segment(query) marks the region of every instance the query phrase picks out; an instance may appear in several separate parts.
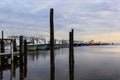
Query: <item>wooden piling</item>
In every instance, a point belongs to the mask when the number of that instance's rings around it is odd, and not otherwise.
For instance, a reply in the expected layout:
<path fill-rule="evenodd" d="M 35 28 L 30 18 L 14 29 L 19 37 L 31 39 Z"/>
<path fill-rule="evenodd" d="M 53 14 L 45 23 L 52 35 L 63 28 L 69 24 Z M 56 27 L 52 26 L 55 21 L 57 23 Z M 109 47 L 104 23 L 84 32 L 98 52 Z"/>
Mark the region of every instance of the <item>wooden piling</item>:
<path fill-rule="evenodd" d="M 71 44 L 71 32 L 69 32 L 69 65 L 71 62 L 71 55 L 72 51 L 70 50 L 72 50 L 71 47 L 72 49 Z"/>
<path fill-rule="evenodd" d="M 50 64 L 51 68 L 50 71 L 51 69 L 51 80 L 54 80 L 55 75 L 54 77 L 55 72 L 55 68 L 54 59 L 54 11 L 52 7 L 50 10 L 50 49 L 51 47 L 50 52 L 50 60 L 51 66 Z"/>
<path fill-rule="evenodd" d="M 24 77 L 28 76 L 27 75 L 27 40 L 25 38 L 24 43 Z"/>
<path fill-rule="evenodd" d="M 20 61 L 22 64 L 23 60 L 23 36 L 20 36 L 19 39 L 20 43 L 19 41 L 19 47 L 20 57 Z"/>
<path fill-rule="evenodd" d="M 71 35 L 71 55 L 73 60 L 74 60 L 74 30 L 72 28 Z M 73 62 L 74 62 L 75 61 L 73 61 Z"/>
<path fill-rule="evenodd" d="M 4 39 L 3 41 L 4 37 L 4 32 L 2 30 L 2 34 L 1 45 L 1 53 L 4 53 L 5 52 L 4 45 Z"/>
<path fill-rule="evenodd" d="M 71 32 L 69 32 L 69 74 L 70 80 L 74 80 L 74 31 L 73 28 Z"/>
<path fill-rule="evenodd" d="M 28 61 L 27 60 L 27 40 L 25 38 L 24 43 L 24 62 Z"/>
<path fill-rule="evenodd" d="M 19 46 L 20 58 L 20 80 L 24 79 L 23 78 L 23 36 L 20 36 L 19 39 L 20 43 L 19 41 Z"/>
<path fill-rule="evenodd" d="M 4 37 L 4 32 L 2 30 L 2 38 L 0 42 L 1 44 L 1 53 L 4 53 L 5 52 L 4 43 L 4 39 L 3 41 Z M 4 65 L 5 59 L 4 61 L 4 57 L 1 57 L 1 64 Z"/>
<path fill-rule="evenodd" d="M 16 39 L 14 39 L 13 42 L 13 52 L 16 52 L 17 51 L 16 44 Z"/>

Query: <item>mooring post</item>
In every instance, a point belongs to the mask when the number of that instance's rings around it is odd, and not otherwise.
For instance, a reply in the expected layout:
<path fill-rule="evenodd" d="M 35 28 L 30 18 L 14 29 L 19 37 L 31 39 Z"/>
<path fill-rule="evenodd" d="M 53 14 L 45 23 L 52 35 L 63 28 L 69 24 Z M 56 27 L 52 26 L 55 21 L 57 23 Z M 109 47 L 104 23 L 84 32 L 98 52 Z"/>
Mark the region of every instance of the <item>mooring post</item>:
<path fill-rule="evenodd" d="M 23 36 L 20 36 L 19 39 L 20 43 L 19 41 L 19 46 L 20 58 L 20 80 L 24 79 L 23 78 Z"/>
<path fill-rule="evenodd" d="M 16 39 L 14 39 L 13 42 L 13 52 L 16 52 L 17 51 L 16 44 Z"/>
<path fill-rule="evenodd" d="M 1 45 L 1 53 L 4 53 L 5 52 L 4 45 L 4 32 L 2 30 L 2 34 Z"/>
<path fill-rule="evenodd" d="M 72 46 L 71 51 L 72 59 L 74 60 L 74 30 L 72 28 L 71 35 L 71 48 Z M 73 61 L 73 62 L 74 62 L 75 61 Z"/>
<path fill-rule="evenodd" d="M 71 47 L 72 49 L 71 44 L 71 32 L 69 32 L 69 65 L 71 62 L 71 56 L 72 50 Z"/>
<path fill-rule="evenodd" d="M 25 38 L 24 43 L 24 61 L 26 64 L 27 58 L 27 40 Z"/>
<path fill-rule="evenodd" d="M 69 72 L 70 80 L 74 80 L 74 31 L 73 28 L 71 32 L 69 32 Z"/>
<path fill-rule="evenodd" d="M 50 56 L 51 70 L 51 80 L 55 80 L 54 79 L 55 70 L 54 72 L 55 69 L 54 58 L 54 9 L 52 7 L 50 10 L 50 49 L 51 47 L 50 52 Z"/>
<path fill-rule="evenodd" d="M 24 43 L 24 77 L 28 76 L 27 75 L 27 40 L 25 38 Z"/>
<path fill-rule="evenodd" d="M 5 52 L 4 45 L 4 32 L 2 30 L 2 34 L 1 45 L 1 53 L 4 53 Z M 5 61 L 3 56 L 2 58 L 1 56 L 1 64 L 4 65 L 4 61 Z"/>

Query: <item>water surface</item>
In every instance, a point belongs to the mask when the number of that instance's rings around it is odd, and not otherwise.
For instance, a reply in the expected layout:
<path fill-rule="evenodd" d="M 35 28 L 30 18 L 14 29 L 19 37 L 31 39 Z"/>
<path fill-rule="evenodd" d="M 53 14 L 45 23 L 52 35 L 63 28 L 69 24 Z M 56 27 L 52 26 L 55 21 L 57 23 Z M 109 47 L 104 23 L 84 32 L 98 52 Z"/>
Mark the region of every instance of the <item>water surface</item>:
<path fill-rule="evenodd" d="M 110 45 L 112 46 L 91 46 L 75 47 L 74 50 L 74 68 L 72 74 L 74 76 L 74 80 L 120 80 L 120 46 L 116 46 Z M 26 74 L 27 76 L 22 80 L 50 80 L 51 76 L 50 60 L 50 51 L 48 50 L 46 51 L 32 51 L 28 53 L 27 67 Z M 68 48 L 65 48 L 61 49 L 55 50 L 55 67 L 54 76 L 53 80 L 70 80 L 70 75 L 69 77 L 70 72 L 69 65 L 69 50 Z M 11 71 L 9 70 L 4 70 L 3 73 L 3 79 L 1 80 L 10 80 L 11 76 Z M 16 74 L 14 80 L 19 80 L 20 78 L 19 68 L 20 67 L 16 68 Z"/>

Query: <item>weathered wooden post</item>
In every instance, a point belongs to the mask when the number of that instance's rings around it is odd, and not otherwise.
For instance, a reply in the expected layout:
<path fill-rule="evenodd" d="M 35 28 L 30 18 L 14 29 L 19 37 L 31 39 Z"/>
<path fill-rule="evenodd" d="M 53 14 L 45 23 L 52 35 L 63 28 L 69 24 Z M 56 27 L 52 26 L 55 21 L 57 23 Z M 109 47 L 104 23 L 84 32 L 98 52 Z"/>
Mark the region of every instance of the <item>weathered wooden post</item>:
<path fill-rule="evenodd" d="M 13 52 L 16 52 L 17 51 L 16 44 L 16 39 L 14 39 L 13 42 Z"/>
<path fill-rule="evenodd" d="M 23 36 L 20 36 L 19 39 L 20 43 L 19 41 L 19 46 L 20 58 L 20 80 L 24 79 L 23 78 Z"/>
<path fill-rule="evenodd" d="M 2 34 L 1 45 L 1 53 L 4 53 L 5 52 L 4 45 L 4 32 L 2 30 Z"/>
<path fill-rule="evenodd" d="M 25 38 L 24 43 L 24 61 L 26 64 L 27 58 L 27 40 Z"/>
<path fill-rule="evenodd" d="M 27 40 L 25 38 L 24 43 L 24 77 L 28 76 L 27 75 Z"/>
<path fill-rule="evenodd" d="M 13 45 L 13 52 L 17 52 L 16 39 L 13 39 L 11 42 L 11 43 L 13 43 L 12 45 Z M 13 61 L 17 61 L 18 60 L 18 57 L 17 56 L 13 56 Z M 16 75 L 14 74 L 14 76 Z M 14 70 L 15 71 L 15 70 Z M 14 72 L 15 73 L 15 72 Z"/>
<path fill-rule="evenodd" d="M 51 80 L 54 80 L 55 75 L 54 77 L 55 71 L 54 58 L 54 11 L 52 7 L 50 10 L 50 49 L 51 47 L 50 52 L 50 57 L 51 69 L 50 68 L 51 72 Z"/>
<path fill-rule="evenodd" d="M 0 44 L 1 42 L 1 53 L 4 53 L 5 52 L 4 45 L 4 32 L 2 30 L 2 38 Z M 5 61 L 3 56 L 2 58 L 1 56 L 1 64 L 3 65 Z"/>
<path fill-rule="evenodd" d="M 74 80 L 74 33 L 73 28 L 71 32 L 69 32 L 69 72 L 70 80 Z"/>
<path fill-rule="evenodd" d="M 71 32 L 69 32 L 69 64 L 71 60 Z"/>
<path fill-rule="evenodd" d="M 1 52 L 1 53 L 5 52 L 3 50 L 3 30 L 2 32 L 2 39 L 0 40 Z M 0 61 L 1 68 L 2 68 L 4 67 L 2 67 L 4 62 L 3 61 L 4 57 L 0 57 L 0 59 L 1 63 Z M 2 80 L 3 76 L 3 72 L 0 68 L 0 79 Z"/>
<path fill-rule="evenodd" d="M 74 63 L 74 30 L 72 28 L 71 35 L 71 53 L 73 61 Z"/>

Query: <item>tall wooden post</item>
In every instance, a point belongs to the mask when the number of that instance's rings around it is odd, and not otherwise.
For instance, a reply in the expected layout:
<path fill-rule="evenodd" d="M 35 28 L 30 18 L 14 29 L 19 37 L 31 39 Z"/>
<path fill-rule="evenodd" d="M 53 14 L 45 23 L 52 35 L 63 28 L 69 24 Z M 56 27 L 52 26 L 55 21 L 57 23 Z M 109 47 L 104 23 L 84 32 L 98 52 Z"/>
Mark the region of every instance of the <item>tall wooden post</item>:
<path fill-rule="evenodd" d="M 24 43 L 24 62 L 28 61 L 27 60 L 27 40 L 25 38 Z"/>
<path fill-rule="evenodd" d="M 14 39 L 13 42 L 13 52 L 16 52 L 17 51 L 16 44 L 16 39 Z"/>
<path fill-rule="evenodd" d="M 71 35 L 71 54 L 74 61 L 74 30 L 72 28 Z"/>
<path fill-rule="evenodd" d="M 20 58 L 20 80 L 23 80 L 23 36 L 20 36 L 19 39 L 20 43 L 19 41 L 19 46 Z"/>
<path fill-rule="evenodd" d="M 2 35 L 1 46 L 1 53 L 4 53 L 5 52 L 4 45 L 4 32 L 2 30 Z"/>
<path fill-rule="evenodd" d="M 50 52 L 50 56 L 51 70 L 51 80 L 54 80 L 54 76 L 55 72 L 54 69 L 55 71 L 54 58 L 54 11 L 52 7 L 50 10 L 50 48 L 51 48 Z"/>
<path fill-rule="evenodd" d="M 69 32 L 69 65 L 71 62 L 71 55 L 72 51 L 71 42 L 71 34 L 73 33 Z"/>
<path fill-rule="evenodd" d="M 25 38 L 24 43 L 24 77 L 28 76 L 27 75 L 27 40 Z"/>
<path fill-rule="evenodd" d="M 4 45 L 4 32 L 2 30 L 2 38 L 0 44 L 1 42 L 1 53 L 4 53 L 5 52 Z M 1 56 L 1 65 L 4 65 L 4 61 L 5 61 L 3 56 L 2 58 Z"/>
<path fill-rule="evenodd" d="M 69 72 L 70 80 L 74 80 L 74 31 L 73 28 L 71 32 L 69 32 Z"/>

